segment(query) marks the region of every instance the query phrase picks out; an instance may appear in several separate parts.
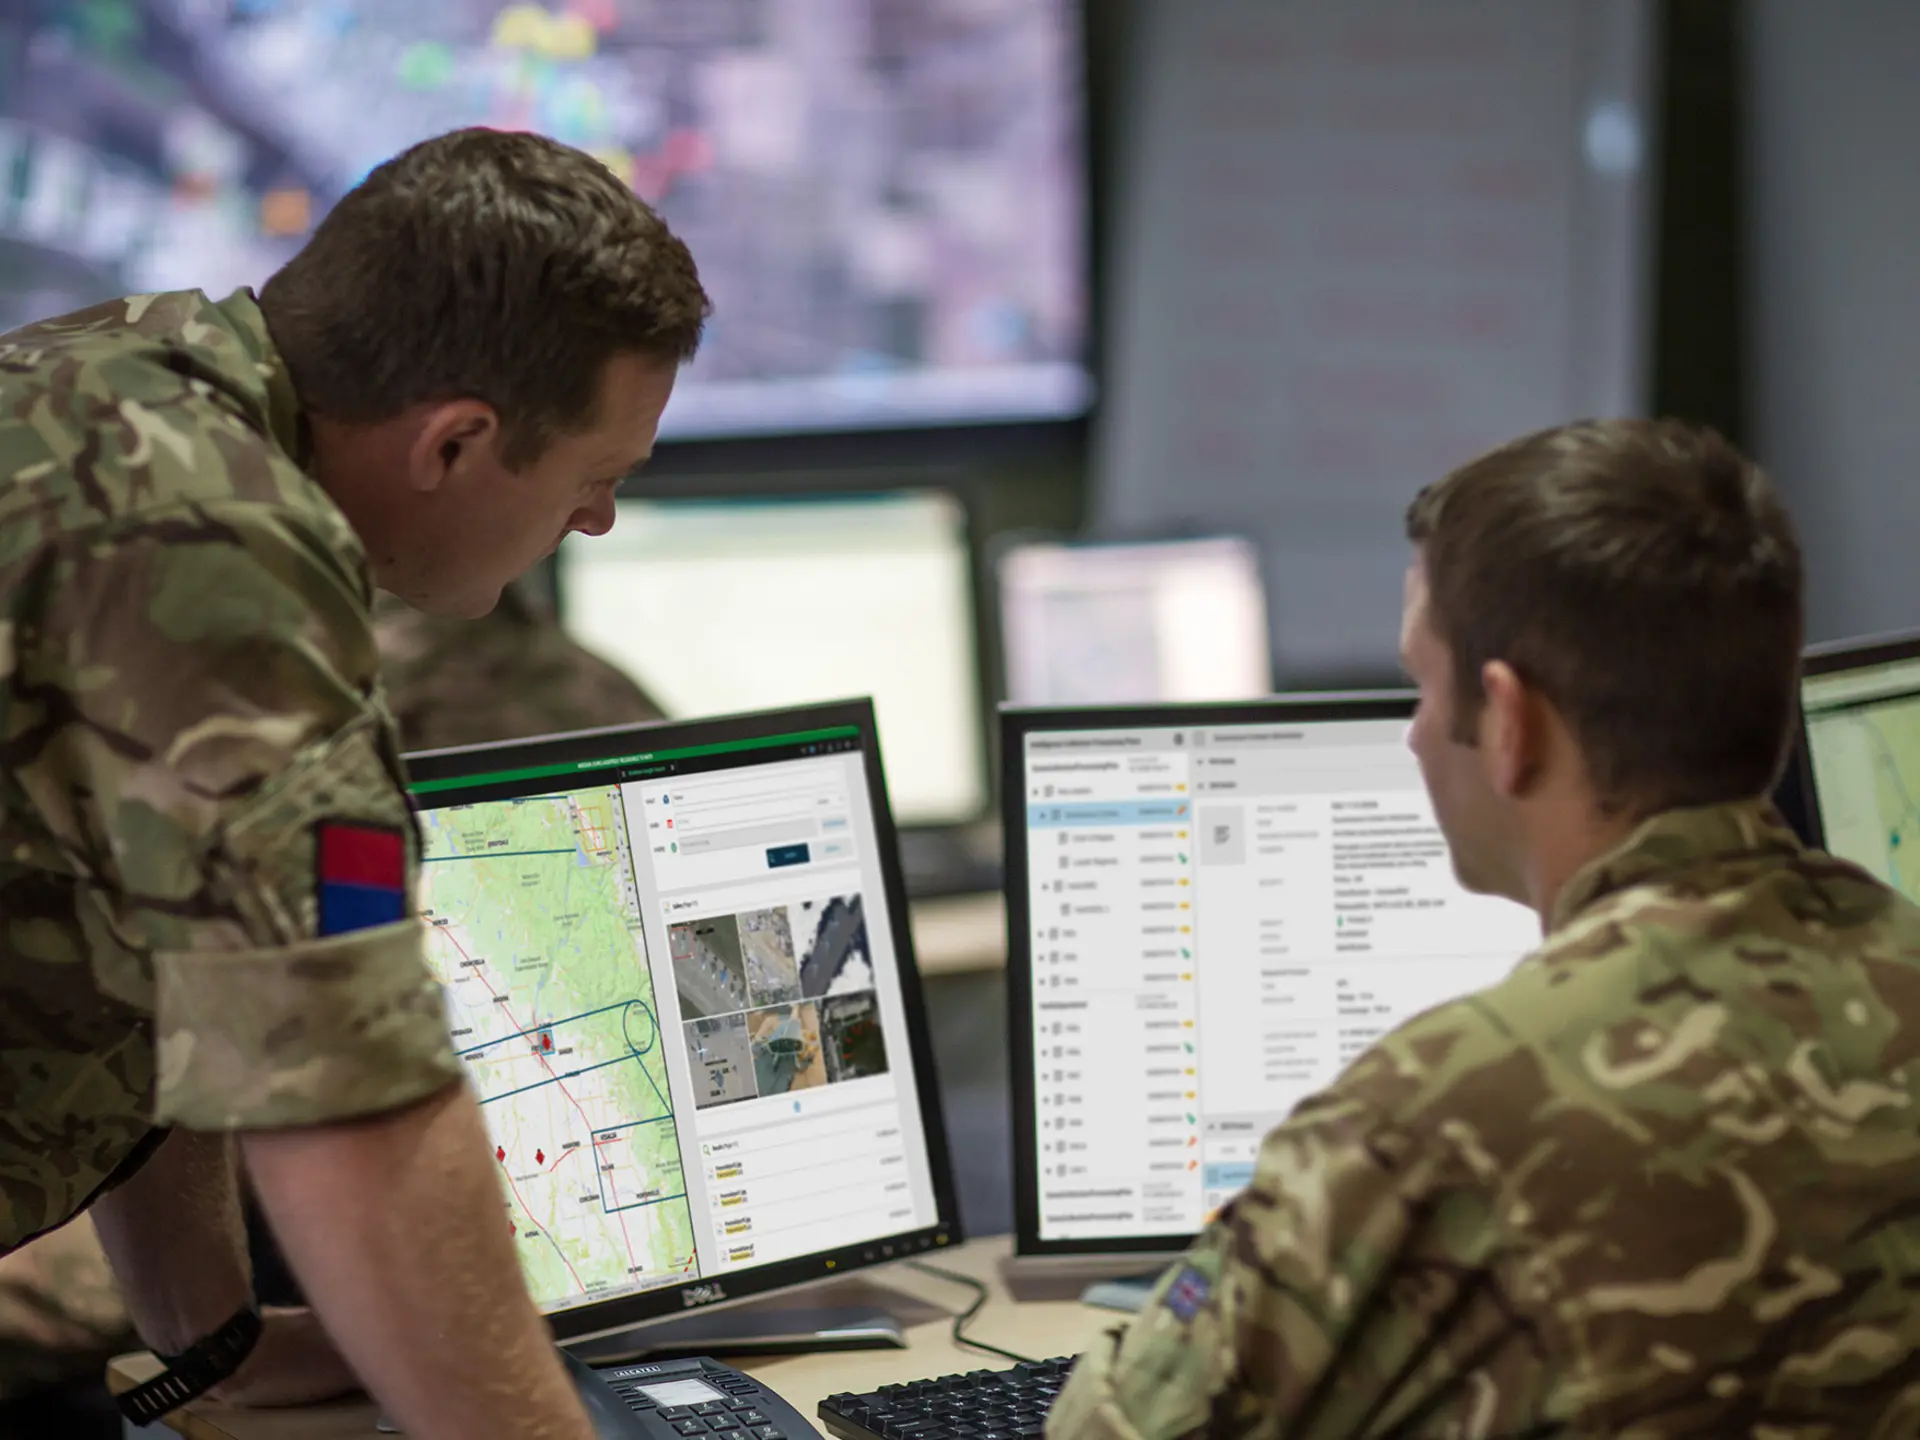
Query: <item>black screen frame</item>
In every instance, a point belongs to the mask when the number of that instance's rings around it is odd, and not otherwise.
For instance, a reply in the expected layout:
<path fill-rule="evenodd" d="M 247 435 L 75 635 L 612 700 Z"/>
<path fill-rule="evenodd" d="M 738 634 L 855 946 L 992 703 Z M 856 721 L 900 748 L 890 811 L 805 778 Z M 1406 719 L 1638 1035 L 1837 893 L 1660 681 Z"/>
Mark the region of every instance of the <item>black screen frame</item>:
<path fill-rule="evenodd" d="M 1184 1250 L 1195 1238 L 1193 1233 L 1066 1240 L 1041 1238 L 1039 1184 L 1035 1148 L 1038 1126 L 1033 1027 L 1033 959 L 1027 877 L 1025 740 L 1031 735 L 1065 731 L 1194 728 L 1389 719 L 1412 721 L 1418 692 L 1406 689 L 1287 694 L 1246 701 L 1071 707 L 1001 706 L 999 710 L 1004 781 L 1002 811 L 1007 929 L 1007 993 L 1008 1045 L 1011 1074 L 1014 1198 L 1014 1253 L 1021 1258 L 1141 1254 L 1163 1255 Z"/>
<path fill-rule="evenodd" d="M 964 1242 L 939 1083 L 909 919 L 907 895 L 871 701 L 865 698 L 709 718 L 609 727 L 534 738 L 409 753 L 404 757 L 411 804 L 422 810 L 485 799 L 552 792 L 560 781 L 550 775 L 496 786 L 441 790 L 423 797 L 413 787 L 525 768 L 602 762 L 643 749 L 650 752 L 754 740 L 820 730 L 853 728 L 862 754 L 899 977 L 936 1213 L 933 1224 L 844 1247 L 550 1312 L 545 1317 L 556 1342 L 582 1341 L 686 1313 L 756 1298 Z"/>
<path fill-rule="evenodd" d="M 1806 680 L 1886 664 L 1920 660 L 1920 628 L 1821 643 L 1804 649 L 1796 693 L 1794 737 L 1788 760 L 1774 795 L 1775 804 L 1807 845 L 1824 849 L 1827 841 L 1814 768 L 1804 702 Z"/>

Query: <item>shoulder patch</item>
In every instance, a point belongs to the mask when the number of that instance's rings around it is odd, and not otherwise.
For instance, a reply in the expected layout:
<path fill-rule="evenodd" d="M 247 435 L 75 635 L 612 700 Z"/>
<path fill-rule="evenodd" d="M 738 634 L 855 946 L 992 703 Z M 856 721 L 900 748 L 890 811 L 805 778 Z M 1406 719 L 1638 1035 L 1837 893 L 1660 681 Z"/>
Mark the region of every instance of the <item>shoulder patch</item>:
<path fill-rule="evenodd" d="M 1163 1296 L 1163 1304 L 1183 1322 L 1190 1323 L 1211 1298 L 1212 1282 L 1192 1265 L 1185 1265 L 1168 1286 Z"/>
<path fill-rule="evenodd" d="M 403 834 L 398 828 L 329 820 L 315 825 L 316 882 L 319 935 L 328 936 L 397 922 L 405 918 L 405 879 L 406 855 Z"/>

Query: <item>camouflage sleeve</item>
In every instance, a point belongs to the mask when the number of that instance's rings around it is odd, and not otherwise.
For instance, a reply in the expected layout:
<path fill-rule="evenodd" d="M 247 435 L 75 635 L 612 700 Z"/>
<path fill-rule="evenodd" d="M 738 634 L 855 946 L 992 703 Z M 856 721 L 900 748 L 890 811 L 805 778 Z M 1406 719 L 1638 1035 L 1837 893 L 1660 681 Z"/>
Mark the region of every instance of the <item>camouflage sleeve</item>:
<path fill-rule="evenodd" d="M 1481 1348 L 1506 1322 L 1493 1288 L 1480 1283 L 1497 1265 L 1499 1243 L 1484 1190 L 1470 1181 L 1444 1144 L 1422 1144 L 1357 1101 L 1331 1093 L 1308 1102 L 1266 1138 L 1254 1179 L 1164 1276 L 1137 1318 L 1083 1355 L 1048 1418 L 1049 1440 L 1173 1440 L 1177 1437 L 1263 1435 L 1342 1437 L 1415 1433 L 1437 1399 L 1455 1390 Z M 1524 1398 L 1487 1396 L 1486 1419 L 1508 1422 Z"/>
<path fill-rule="evenodd" d="M 17 778 L 83 880 L 90 959 L 100 988 L 153 1010 L 157 1038 L 155 1122 L 209 1129 L 298 1126 L 375 1113 L 433 1093 L 460 1074 L 412 905 L 419 851 L 390 725 L 378 700 L 364 583 L 340 557 L 340 545 L 282 506 L 236 502 L 151 512 L 58 550 L 42 575 L 36 623 L 16 637 L 17 692 L 35 697 Z"/>

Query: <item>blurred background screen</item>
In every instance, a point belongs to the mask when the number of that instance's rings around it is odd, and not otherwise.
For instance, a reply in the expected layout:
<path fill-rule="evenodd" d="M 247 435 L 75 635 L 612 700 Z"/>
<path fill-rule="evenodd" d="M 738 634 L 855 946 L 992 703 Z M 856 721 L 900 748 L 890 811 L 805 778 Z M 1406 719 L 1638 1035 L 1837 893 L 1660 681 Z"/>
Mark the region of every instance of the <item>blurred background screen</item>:
<path fill-rule="evenodd" d="M 1067 0 L 562 0 L 504 5 L 484 0 L 0 0 L 0 330 L 127 292 L 257 285 L 298 248 L 330 206 L 376 164 L 424 137 L 469 124 L 539 131 L 593 152 L 660 209 L 696 255 L 717 308 L 706 347 L 684 377 L 661 430 L 666 439 L 1068 418 L 1088 408 L 1083 61 L 1076 7 Z"/>

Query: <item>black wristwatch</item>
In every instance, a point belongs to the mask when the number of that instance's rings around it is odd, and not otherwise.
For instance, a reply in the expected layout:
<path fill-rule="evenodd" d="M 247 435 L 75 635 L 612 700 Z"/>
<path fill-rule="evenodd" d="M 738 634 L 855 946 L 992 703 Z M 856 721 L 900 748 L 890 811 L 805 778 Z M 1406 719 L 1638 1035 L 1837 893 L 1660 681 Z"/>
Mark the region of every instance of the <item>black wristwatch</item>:
<path fill-rule="evenodd" d="M 115 1397 L 122 1414 L 135 1424 L 146 1425 L 197 1398 L 234 1374 L 250 1355 L 262 1333 L 263 1321 L 251 1300 L 227 1322 L 182 1353 L 157 1356 L 167 1368 L 159 1376 Z"/>

